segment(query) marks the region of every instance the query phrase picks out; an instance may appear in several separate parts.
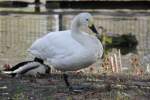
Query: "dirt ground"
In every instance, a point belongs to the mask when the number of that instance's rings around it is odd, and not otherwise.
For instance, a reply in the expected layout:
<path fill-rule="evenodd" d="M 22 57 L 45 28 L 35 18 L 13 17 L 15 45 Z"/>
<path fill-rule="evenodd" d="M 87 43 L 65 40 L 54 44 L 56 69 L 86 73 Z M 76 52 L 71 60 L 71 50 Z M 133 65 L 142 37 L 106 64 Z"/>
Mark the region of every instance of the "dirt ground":
<path fill-rule="evenodd" d="M 149 100 L 150 96 L 150 75 L 146 75 L 141 77 L 128 75 L 104 75 L 106 74 L 98 75 L 92 75 L 70 74 L 69 72 L 69 80 L 73 86 L 74 87 L 82 88 L 82 92 L 70 92 L 66 87 L 62 78 L 61 74 L 53 74 L 44 76 L 36 79 L 32 77 L 12 78 L 8 76 L 0 74 L 0 100 Z"/>

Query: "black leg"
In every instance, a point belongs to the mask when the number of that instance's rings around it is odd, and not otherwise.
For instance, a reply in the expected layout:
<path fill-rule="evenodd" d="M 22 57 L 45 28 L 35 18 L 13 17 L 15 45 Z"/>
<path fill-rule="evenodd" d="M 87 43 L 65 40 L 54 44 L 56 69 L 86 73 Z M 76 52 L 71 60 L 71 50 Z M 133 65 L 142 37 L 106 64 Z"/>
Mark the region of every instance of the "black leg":
<path fill-rule="evenodd" d="M 63 79 L 64 79 L 66 85 L 69 89 L 70 90 L 72 91 L 73 89 L 68 80 L 68 75 L 64 73 L 63 75 Z"/>
<path fill-rule="evenodd" d="M 72 87 L 69 82 L 68 79 L 68 75 L 64 73 L 63 76 L 63 78 L 67 87 L 69 88 L 69 91 L 77 93 L 81 93 L 83 90 L 83 88 L 81 87 Z"/>

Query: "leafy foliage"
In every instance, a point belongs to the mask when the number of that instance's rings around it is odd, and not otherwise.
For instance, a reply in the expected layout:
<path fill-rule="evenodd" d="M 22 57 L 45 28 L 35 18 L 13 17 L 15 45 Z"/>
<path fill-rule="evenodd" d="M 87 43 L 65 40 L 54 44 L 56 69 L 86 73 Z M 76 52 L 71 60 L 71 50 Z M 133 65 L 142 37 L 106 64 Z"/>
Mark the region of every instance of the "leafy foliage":
<path fill-rule="evenodd" d="M 137 48 L 136 48 L 138 44 L 138 42 L 134 34 L 133 36 L 130 32 L 129 34 L 117 35 L 111 36 L 103 35 L 99 38 L 102 42 L 105 49 L 105 53 L 109 52 L 110 51 L 114 48 L 119 49 L 121 50 L 121 54 L 125 55 L 126 54 L 131 52 L 135 53 L 137 52 Z"/>

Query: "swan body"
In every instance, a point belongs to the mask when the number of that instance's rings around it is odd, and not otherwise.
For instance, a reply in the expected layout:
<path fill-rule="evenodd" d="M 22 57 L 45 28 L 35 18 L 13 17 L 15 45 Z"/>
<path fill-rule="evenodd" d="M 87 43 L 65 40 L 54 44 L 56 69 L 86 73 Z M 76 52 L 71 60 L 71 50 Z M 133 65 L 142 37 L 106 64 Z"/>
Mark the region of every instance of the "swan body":
<path fill-rule="evenodd" d="M 93 25 L 93 20 L 92 16 L 88 13 L 81 13 L 74 18 L 70 29 L 68 30 L 61 31 L 51 32 L 44 36 L 36 40 L 31 46 L 28 50 L 32 55 L 38 58 L 45 60 L 51 65 L 55 68 L 62 71 L 75 71 L 80 69 L 85 68 L 97 61 L 97 59 L 102 57 L 103 52 L 103 48 L 101 43 L 98 39 L 94 34 L 92 35 L 88 33 L 82 31 L 81 28 L 82 26 L 87 27 L 89 27 L 94 32 L 97 34 L 97 32 L 94 26 Z"/>

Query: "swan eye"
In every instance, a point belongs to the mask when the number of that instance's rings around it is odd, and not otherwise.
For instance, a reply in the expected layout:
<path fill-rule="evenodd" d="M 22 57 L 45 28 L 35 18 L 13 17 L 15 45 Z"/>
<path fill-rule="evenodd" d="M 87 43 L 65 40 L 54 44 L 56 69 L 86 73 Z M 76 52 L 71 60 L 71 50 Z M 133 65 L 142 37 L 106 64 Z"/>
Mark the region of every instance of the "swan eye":
<path fill-rule="evenodd" d="M 89 21 L 89 19 L 86 19 L 86 21 Z"/>

